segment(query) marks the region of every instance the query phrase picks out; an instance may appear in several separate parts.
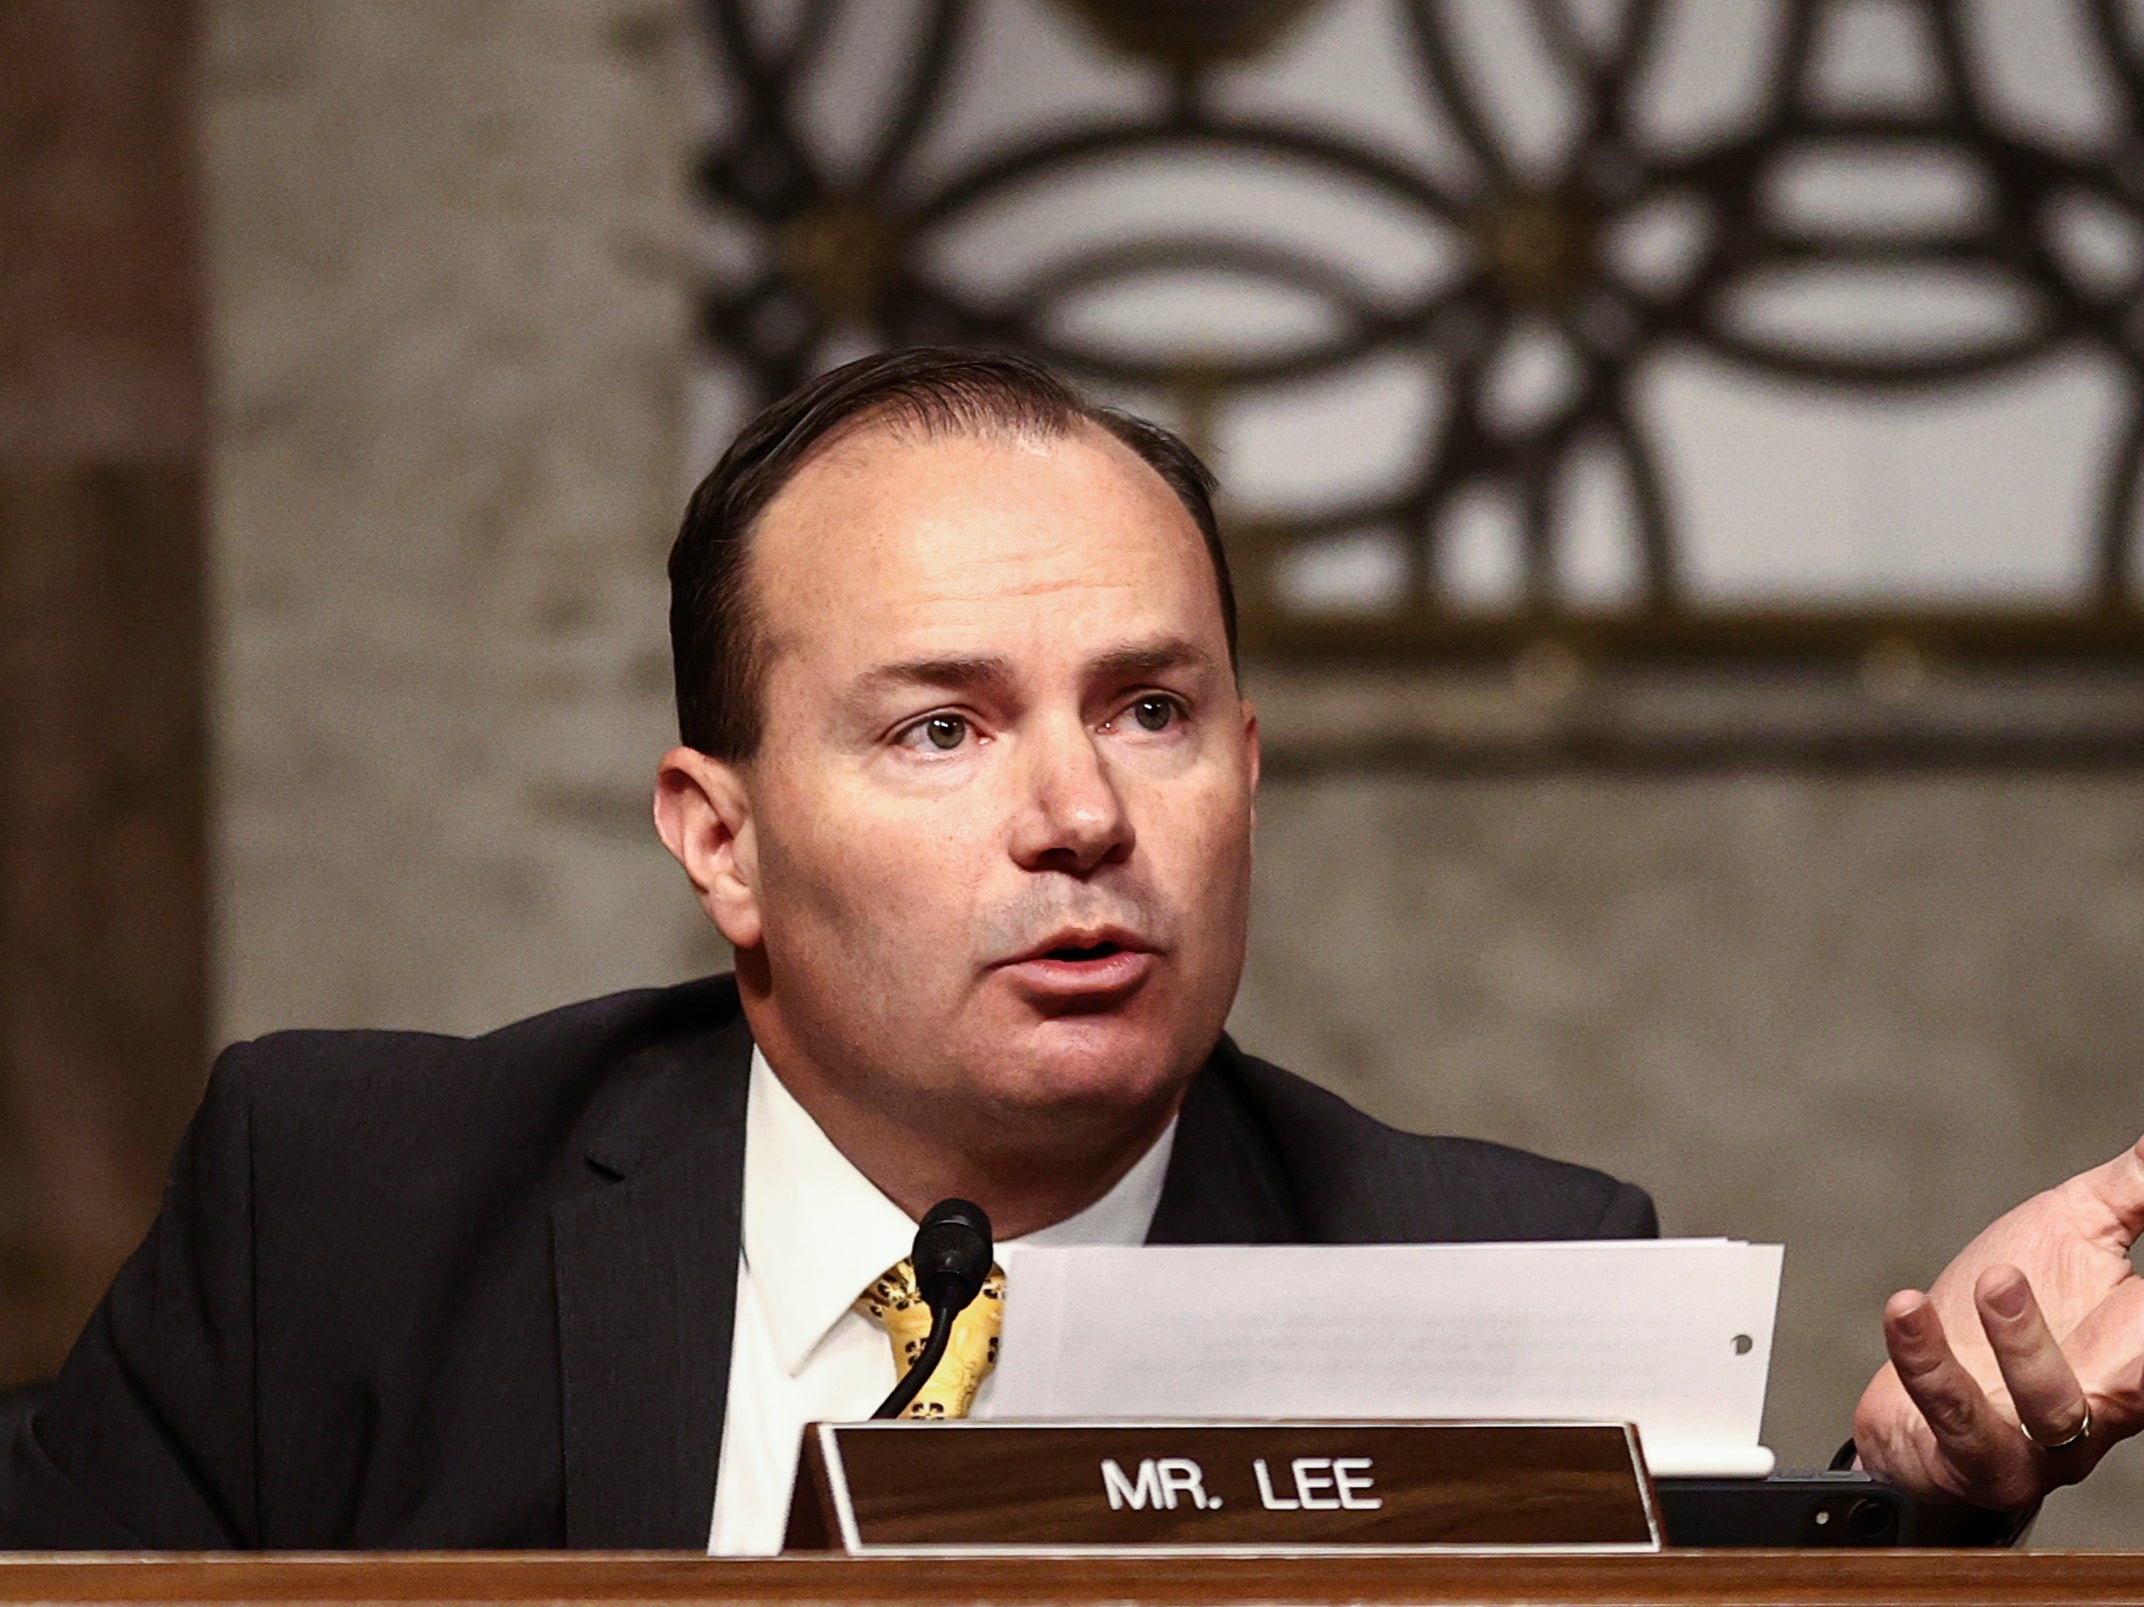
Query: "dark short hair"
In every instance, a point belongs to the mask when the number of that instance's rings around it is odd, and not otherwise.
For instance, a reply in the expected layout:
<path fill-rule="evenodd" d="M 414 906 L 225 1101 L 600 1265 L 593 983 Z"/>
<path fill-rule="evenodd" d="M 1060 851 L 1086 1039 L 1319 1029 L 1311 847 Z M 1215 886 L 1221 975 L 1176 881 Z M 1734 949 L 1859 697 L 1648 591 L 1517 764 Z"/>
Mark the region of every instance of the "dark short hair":
<path fill-rule="evenodd" d="M 1045 367 L 1014 355 L 923 347 L 872 355 L 831 370 L 766 408 L 747 425 L 690 497 L 668 562 L 673 670 L 681 742 L 714 757 L 735 763 L 753 757 L 762 735 L 765 645 L 749 581 L 749 542 L 756 520 L 820 444 L 847 428 L 884 422 L 946 433 L 1008 431 L 1059 437 L 1084 420 L 1126 445 L 1170 485 L 1202 535 L 1215 572 L 1232 667 L 1238 650 L 1235 599 L 1213 505 L 1215 478 L 1196 453 L 1176 435 L 1154 423 L 1090 403 Z"/>

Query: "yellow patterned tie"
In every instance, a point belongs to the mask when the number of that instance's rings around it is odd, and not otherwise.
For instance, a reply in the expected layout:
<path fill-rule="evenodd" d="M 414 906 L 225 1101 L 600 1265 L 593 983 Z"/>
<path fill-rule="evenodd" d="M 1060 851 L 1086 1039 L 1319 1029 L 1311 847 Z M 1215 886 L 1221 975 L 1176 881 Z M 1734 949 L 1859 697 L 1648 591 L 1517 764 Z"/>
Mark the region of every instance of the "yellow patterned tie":
<path fill-rule="evenodd" d="M 996 1364 L 1006 1282 L 1002 1270 L 994 1264 L 977 1297 L 958 1315 L 945 1356 L 902 1415 L 909 1418 L 961 1418 L 967 1415 L 982 1381 Z M 916 1285 L 913 1264 L 905 1257 L 873 1282 L 854 1303 L 854 1308 L 886 1330 L 892 1346 L 897 1370 L 904 1374 L 925 1349 L 932 1316 Z"/>

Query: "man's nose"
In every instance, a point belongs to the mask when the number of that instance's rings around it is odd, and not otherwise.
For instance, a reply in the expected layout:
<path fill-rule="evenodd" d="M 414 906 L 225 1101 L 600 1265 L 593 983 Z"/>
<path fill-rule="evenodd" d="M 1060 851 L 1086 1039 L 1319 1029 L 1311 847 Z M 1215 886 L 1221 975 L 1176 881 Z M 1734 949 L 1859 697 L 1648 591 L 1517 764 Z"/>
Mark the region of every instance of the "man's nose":
<path fill-rule="evenodd" d="M 1016 861 L 1030 869 L 1051 869 L 1081 875 L 1130 854 L 1135 833 L 1119 789 L 1094 734 L 1081 720 L 1069 719 L 1032 732 L 1027 743 L 1022 778 L 1025 794 L 1017 811 L 1012 848 Z"/>

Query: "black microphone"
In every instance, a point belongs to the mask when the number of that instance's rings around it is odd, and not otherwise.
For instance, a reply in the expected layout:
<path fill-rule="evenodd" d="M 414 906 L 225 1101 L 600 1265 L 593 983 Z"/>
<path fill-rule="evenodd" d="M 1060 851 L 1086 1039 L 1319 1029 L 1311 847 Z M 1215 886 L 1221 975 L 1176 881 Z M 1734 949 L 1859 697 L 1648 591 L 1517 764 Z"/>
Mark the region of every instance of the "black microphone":
<path fill-rule="evenodd" d="M 949 1343 L 955 1318 L 976 1298 L 993 1265 L 992 1231 L 986 1212 L 971 1202 L 949 1197 L 931 1208 L 920 1221 L 911 1252 L 918 1291 L 931 1310 L 931 1326 L 924 1350 L 872 1416 L 885 1419 L 899 1417 L 939 1366 Z"/>

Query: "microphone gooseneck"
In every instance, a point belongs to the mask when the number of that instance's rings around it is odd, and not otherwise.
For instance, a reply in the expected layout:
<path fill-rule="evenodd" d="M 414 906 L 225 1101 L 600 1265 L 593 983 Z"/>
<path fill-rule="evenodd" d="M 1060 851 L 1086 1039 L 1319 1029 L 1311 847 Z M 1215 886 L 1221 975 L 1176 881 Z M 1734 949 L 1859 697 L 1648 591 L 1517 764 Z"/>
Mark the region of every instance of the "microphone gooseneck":
<path fill-rule="evenodd" d="M 954 1316 L 933 1308 L 932 1327 L 923 1351 L 873 1414 L 874 1419 L 895 1419 L 901 1417 L 922 1387 L 936 1371 L 949 1345 Z"/>
<path fill-rule="evenodd" d="M 931 1312 L 931 1326 L 924 1349 L 872 1416 L 880 1420 L 899 1417 L 935 1372 L 950 1342 L 955 1319 L 976 1297 L 991 1270 L 994 1255 L 991 1228 L 987 1215 L 978 1205 L 959 1199 L 947 1199 L 930 1208 L 919 1224 L 911 1254 L 917 1288 Z"/>

